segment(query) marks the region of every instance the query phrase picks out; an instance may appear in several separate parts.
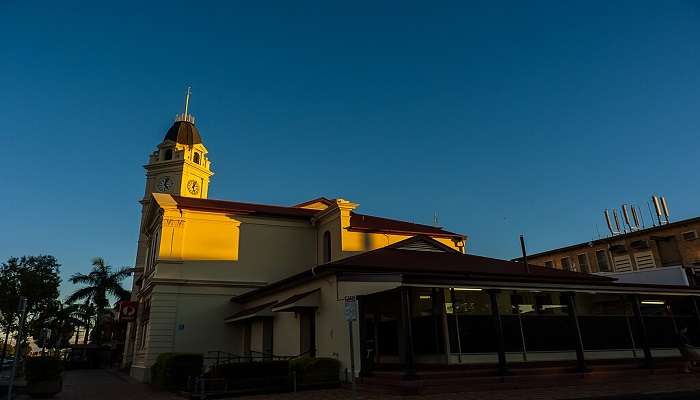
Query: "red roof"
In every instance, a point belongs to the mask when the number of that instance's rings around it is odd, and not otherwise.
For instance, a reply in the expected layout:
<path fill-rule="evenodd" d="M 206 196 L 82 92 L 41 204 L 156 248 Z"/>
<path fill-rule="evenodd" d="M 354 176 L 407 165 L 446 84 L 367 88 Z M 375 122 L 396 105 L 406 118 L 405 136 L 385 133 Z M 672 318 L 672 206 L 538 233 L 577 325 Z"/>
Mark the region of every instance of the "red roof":
<path fill-rule="evenodd" d="M 238 214 L 271 215 L 298 218 L 311 218 L 319 211 L 316 210 L 292 207 L 277 206 L 217 200 L 193 198 L 172 195 L 173 199 L 175 200 L 179 207 L 208 211 L 227 212 Z"/>
<path fill-rule="evenodd" d="M 389 246 L 348 257 L 317 267 L 317 271 L 327 269 L 353 272 L 384 273 L 455 274 L 464 277 L 503 277 L 507 276 L 532 279 L 561 280 L 587 282 L 613 282 L 615 278 L 570 271 L 566 271 L 531 265 L 526 269 L 523 263 L 472 255 L 464 254 L 454 251 L 435 252 L 431 251 L 419 251 L 402 249 L 406 244 L 419 240 L 429 243 L 440 243 L 424 236 L 407 239 Z"/>
<path fill-rule="evenodd" d="M 291 207 L 206 199 L 195 198 L 171 195 L 179 207 L 206 211 L 223 212 L 238 214 L 244 214 L 274 216 L 308 219 L 326 210 L 320 210 L 301 208 L 302 205 L 324 200 L 331 201 L 324 198 L 317 199 Z M 464 238 L 464 235 L 450 232 L 438 227 L 379 217 L 362 214 L 351 213 L 349 231 L 382 232 L 411 235 L 421 234 L 440 237 Z"/>
<path fill-rule="evenodd" d="M 351 213 L 349 230 L 360 231 L 366 231 L 370 232 L 374 231 L 411 234 L 423 234 L 437 236 L 463 238 L 463 235 L 447 231 L 439 227 L 419 224 L 403 221 L 355 213 Z"/>

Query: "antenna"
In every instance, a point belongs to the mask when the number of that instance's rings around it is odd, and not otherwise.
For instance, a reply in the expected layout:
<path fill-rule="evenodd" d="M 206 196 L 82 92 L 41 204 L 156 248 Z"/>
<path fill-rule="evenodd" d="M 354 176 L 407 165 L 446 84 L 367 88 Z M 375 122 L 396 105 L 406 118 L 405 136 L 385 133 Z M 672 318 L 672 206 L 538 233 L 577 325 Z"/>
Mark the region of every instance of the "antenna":
<path fill-rule="evenodd" d="M 640 229 L 640 225 L 639 221 L 638 214 L 634 205 L 630 205 L 631 209 L 632 217 L 636 230 L 638 230 Z"/>
<path fill-rule="evenodd" d="M 626 204 L 622 204 L 622 213 L 624 220 L 624 221 L 627 225 L 629 228 L 631 232 L 632 230 L 632 225 L 630 222 L 629 214 L 628 213 Z"/>
<path fill-rule="evenodd" d="M 661 215 L 662 215 L 658 196 L 653 194 L 652 199 L 655 209 L 656 213 L 659 226 L 660 225 L 662 225 Z"/>
<path fill-rule="evenodd" d="M 669 224 L 670 223 L 669 212 L 666 200 L 664 195 L 664 197 L 661 197 L 661 203 L 662 207 L 666 222 L 666 224 Z"/>
<path fill-rule="evenodd" d="M 615 235 L 615 233 L 612 227 L 612 226 L 609 213 L 607 209 L 605 209 L 604 214 L 608 229 L 609 229 L 611 236 Z"/>
<path fill-rule="evenodd" d="M 436 212 L 434 212 L 433 220 L 433 224 L 436 228 L 437 227 L 439 226 L 439 222 L 438 213 Z"/>
<path fill-rule="evenodd" d="M 618 217 L 617 210 L 615 209 L 613 209 L 613 214 L 615 225 L 618 234 L 619 233 L 621 232 L 620 225 Z"/>

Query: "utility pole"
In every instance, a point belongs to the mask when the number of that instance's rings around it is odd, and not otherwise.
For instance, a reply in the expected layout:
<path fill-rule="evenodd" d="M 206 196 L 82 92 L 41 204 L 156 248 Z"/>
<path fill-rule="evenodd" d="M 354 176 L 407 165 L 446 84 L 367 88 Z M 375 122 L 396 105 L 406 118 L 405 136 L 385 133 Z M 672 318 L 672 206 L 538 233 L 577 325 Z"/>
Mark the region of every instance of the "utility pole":
<path fill-rule="evenodd" d="M 20 317 L 18 332 L 15 350 L 15 357 L 8 385 L 7 400 L 12 400 L 12 392 L 18 365 L 19 364 L 22 352 L 22 342 L 24 327 L 26 319 L 26 311 L 27 301 L 26 297 L 22 296 L 19 298 L 19 302 L 17 311 Z"/>

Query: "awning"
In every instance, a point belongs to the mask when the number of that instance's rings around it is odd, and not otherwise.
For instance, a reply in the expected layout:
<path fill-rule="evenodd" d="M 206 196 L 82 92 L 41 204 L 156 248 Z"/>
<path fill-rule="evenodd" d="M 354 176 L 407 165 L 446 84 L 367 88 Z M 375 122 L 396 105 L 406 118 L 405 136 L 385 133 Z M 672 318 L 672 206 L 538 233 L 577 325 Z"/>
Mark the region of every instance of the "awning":
<path fill-rule="evenodd" d="M 319 307 L 320 303 L 320 288 L 315 290 L 303 293 L 292 296 L 272 307 L 271 312 L 294 312 L 302 309 L 315 308 Z"/>
<path fill-rule="evenodd" d="M 240 311 L 228 317 L 223 321 L 226 323 L 233 323 L 245 320 L 256 318 L 273 317 L 274 315 L 271 310 L 273 306 L 277 305 L 277 302 L 272 302 Z"/>

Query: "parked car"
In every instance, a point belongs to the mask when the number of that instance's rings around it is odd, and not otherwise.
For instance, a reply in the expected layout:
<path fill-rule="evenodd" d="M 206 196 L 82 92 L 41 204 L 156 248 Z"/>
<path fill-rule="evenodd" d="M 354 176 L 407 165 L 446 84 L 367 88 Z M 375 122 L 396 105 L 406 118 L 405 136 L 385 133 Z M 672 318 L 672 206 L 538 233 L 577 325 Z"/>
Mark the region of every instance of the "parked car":
<path fill-rule="evenodd" d="M 6 357 L 1 366 L 0 365 L 0 369 L 11 368 L 14 363 L 14 357 Z"/>

